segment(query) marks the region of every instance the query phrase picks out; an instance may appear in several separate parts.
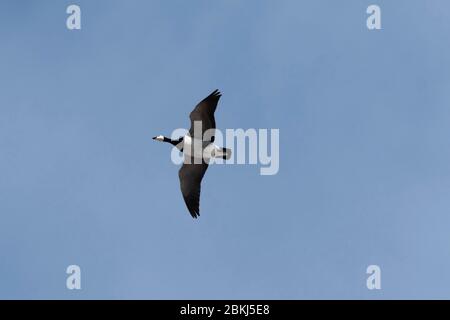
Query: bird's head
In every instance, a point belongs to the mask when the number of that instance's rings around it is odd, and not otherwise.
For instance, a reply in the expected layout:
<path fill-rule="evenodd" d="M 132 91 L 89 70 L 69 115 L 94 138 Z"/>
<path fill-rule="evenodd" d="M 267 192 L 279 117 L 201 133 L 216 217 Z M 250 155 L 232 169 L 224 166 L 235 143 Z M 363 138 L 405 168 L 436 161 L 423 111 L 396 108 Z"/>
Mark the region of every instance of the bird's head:
<path fill-rule="evenodd" d="M 160 141 L 164 141 L 164 136 L 160 135 L 153 137 L 154 140 Z"/>

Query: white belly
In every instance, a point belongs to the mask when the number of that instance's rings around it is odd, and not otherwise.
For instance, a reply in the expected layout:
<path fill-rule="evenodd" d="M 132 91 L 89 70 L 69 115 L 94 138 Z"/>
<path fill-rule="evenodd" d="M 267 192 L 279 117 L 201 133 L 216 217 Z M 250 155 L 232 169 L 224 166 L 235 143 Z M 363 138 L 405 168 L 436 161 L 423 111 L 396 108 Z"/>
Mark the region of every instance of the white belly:
<path fill-rule="evenodd" d="M 214 152 L 218 147 L 211 143 L 203 147 L 206 143 L 199 139 L 192 138 L 186 135 L 183 140 L 183 153 L 185 157 L 200 159 L 208 160 L 214 157 Z"/>

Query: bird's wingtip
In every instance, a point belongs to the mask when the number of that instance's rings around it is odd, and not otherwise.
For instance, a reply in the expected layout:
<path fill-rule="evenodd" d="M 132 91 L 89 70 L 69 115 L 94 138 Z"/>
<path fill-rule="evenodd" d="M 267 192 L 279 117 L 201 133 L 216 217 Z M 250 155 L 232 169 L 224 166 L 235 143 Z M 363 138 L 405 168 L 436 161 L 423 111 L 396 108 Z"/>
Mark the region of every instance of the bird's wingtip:
<path fill-rule="evenodd" d="M 192 218 L 197 219 L 200 215 L 201 214 L 197 211 L 192 211 L 190 212 L 192 217 Z"/>

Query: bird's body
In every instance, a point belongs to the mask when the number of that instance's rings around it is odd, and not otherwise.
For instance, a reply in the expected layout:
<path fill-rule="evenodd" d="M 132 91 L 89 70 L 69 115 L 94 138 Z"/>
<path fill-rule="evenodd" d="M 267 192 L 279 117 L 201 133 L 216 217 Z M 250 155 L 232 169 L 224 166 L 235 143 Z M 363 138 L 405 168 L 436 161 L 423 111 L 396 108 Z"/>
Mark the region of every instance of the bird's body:
<path fill-rule="evenodd" d="M 220 158 L 229 159 L 229 156 L 231 156 L 231 152 L 227 153 L 228 149 L 220 147 L 209 141 L 204 141 L 196 138 L 192 138 L 189 134 L 183 137 L 182 147 L 181 145 L 184 156 L 186 162 L 193 160 L 199 160 L 203 159 L 208 163 L 210 159 L 215 158 Z"/>
<path fill-rule="evenodd" d="M 201 182 L 206 171 L 211 158 L 218 158 L 229 159 L 231 156 L 231 150 L 217 146 L 213 143 L 216 125 L 215 120 L 214 113 L 221 95 L 220 91 L 216 90 L 199 103 L 190 114 L 191 126 L 188 134 L 176 140 L 161 136 L 153 137 L 156 140 L 170 143 L 183 153 L 184 158 L 184 162 L 179 171 L 180 188 L 187 207 L 192 217 L 196 218 L 200 215 L 199 204 L 201 186 Z"/>

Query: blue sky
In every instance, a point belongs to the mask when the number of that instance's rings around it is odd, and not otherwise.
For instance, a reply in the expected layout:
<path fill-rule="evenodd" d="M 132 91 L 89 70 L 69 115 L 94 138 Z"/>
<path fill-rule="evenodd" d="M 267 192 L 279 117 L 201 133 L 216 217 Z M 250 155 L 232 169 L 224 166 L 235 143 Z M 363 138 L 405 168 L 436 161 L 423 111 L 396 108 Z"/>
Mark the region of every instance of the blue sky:
<path fill-rule="evenodd" d="M 447 0 L 383 1 L 211 0 L 131 1 L 4 1 L 0 3 L 0 242 L 0 298 L 121 299 L 311 299 L 450 298 L 450 215 L 450 42 L 450 5 Z M 280 172 L 274 176 L 261 176 L 256 165 L 211 166 L 203 183 L 200 219 L 195 221 L 188 215 L 179 190 L 178 169 L 170 160 L 170 147 L 151 140 L 152 136 L 189 126 L 188 115 L 195 104 L 217 87 L 224 93 L 216 114 L 218 128 L 280 128 Z M 366 7 L 376 2 L 382 9 L 382 31 L 369 31 L 366 27 Z M 78 3 L 82 11 L 82 31 L 69 31 L 66 27 L 66 6 Z M 66 290 L 66 266 L 77 263 L 82 269 L 82 290 Z M 366 289 L 366 268 L 375 263 L 382 269 L 382 290 Z"/>

